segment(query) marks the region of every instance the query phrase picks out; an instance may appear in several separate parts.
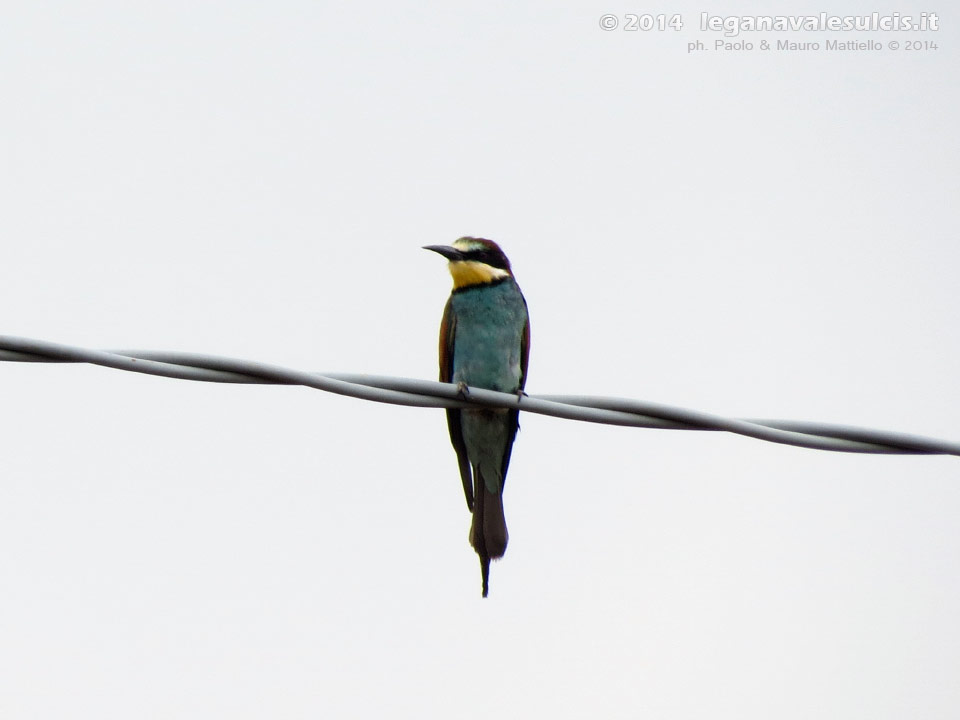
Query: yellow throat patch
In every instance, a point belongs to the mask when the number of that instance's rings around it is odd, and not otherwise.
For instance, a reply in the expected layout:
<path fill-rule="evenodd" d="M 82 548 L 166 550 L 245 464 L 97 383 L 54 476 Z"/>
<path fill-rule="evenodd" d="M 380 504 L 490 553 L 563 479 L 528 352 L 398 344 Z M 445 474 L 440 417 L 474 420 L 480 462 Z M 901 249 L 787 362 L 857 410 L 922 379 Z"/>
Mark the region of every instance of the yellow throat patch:
<path fill-rule="evenodd" d="M 453 279 L 455 288 L 461 288 L 476 285 L 490 283 L 511 275 L 508 271 L 500 268 L 496 268 L 481 262 L 456 260 L 448 263 L 448 269 Z"/>

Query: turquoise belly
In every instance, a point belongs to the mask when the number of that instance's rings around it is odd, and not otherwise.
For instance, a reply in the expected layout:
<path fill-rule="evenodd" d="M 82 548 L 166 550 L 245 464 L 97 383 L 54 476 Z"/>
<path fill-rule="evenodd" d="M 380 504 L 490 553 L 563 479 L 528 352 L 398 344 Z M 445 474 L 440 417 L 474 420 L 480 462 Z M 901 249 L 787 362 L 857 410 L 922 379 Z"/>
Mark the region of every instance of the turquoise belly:
<path fill-rule="evenodd" d="M 453 308 L 456 324 L 454 341 L 453 382 L 504 392 L 515 392 L 519 389 L 521 376 L 521 340 L 527 316 L 525 303 L 515 282 L 511 279 L 498 284 L 465 289 L 453 296 Z"/>

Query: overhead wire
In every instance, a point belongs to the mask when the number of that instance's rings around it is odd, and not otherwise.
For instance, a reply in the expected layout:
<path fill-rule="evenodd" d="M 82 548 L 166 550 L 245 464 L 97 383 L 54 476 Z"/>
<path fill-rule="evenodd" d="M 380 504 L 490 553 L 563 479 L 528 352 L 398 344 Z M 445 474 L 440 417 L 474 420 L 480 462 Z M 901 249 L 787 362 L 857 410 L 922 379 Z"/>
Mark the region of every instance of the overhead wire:
<path fill-rule="evenodd" d="M 144 350 L 97 350 L 21 337 L 0 336 L 0 362 L 85 363 L 127 371 L 177 379 L 219 383 L 299 385 L 360 399 L 398 405 L 439 408 L 466 407 L 506 408 L 571 420 L 643 428 L 679 430 L 724 431 L 761 440 L 805 448 L 838 452 L 884 454 L 939 454 L 960 456 L 960 443 L 911 434 L 821 422 L 774 419 L 739 419 L 637 399 L 575 395 L 518 395 L 427 380 L 353 373 L 321 373 L 298 370 L 254 361 L 196 353 Z"/>

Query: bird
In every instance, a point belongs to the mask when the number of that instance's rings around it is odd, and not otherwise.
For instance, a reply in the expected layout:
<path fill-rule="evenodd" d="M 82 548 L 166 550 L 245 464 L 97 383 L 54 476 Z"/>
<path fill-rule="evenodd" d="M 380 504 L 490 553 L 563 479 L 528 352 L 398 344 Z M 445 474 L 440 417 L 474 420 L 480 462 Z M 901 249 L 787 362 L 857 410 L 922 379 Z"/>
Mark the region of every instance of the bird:
<path fill-rule="evenodd" d="M 522 396 L 526 381 L 530 341 L 529 315 L 525 299 L 513 275 L 509 260 L 497 243 L 483 238 L 461 237 L 450 245 L 429 245 L 422 248 L 438 253 L 448 260 L 448 268 L 453 280 L 453 289 L 443 312 L 439 342 L 439 379 L 443 382 L 456 384 L 463 395 L 468 395 L 470 386 Z M 482 597 L 488 597 L 490 560 L 504 556 L 508 541 L 502 498 L 513 445 L 519 425 L 519 410 L 473 407 L 446 409 L 450 439 L 456 454 L 466 503 L 472 514 L 469 541 L 481 561 Z"/>

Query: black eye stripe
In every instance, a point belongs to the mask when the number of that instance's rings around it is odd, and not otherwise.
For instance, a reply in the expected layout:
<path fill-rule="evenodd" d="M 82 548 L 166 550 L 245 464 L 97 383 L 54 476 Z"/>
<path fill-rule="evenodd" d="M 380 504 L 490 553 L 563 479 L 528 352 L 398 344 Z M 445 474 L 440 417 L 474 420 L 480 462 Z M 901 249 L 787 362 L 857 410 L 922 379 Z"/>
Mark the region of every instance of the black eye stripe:
<path fill-rule="evenodd" d="M 481 262 L 496 268 L 503 269 L 508 269 L 509 265 L 502 253 L 487 249 L 467 251 L 464 258 L 466 260 Z"/>

